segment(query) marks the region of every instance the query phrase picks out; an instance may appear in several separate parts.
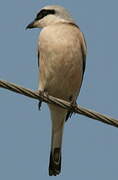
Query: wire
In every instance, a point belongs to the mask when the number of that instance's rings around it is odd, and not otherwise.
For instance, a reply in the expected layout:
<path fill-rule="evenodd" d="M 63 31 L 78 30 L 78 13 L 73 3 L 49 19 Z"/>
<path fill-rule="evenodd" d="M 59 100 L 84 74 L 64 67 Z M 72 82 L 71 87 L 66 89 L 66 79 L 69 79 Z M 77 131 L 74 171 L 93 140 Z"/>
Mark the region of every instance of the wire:
<path fill-rule="evenodd" d="M 38 99 L 36 100 L 42 101 L 46 103 L 54 104 L 65 109 L 70 110 L 72 111 L 70 112 L 72 112 L 86 116 L 95 120 L 97 120 L 107 124 L 111 125 L 115 127 L 118 127 L 118 120 L 112 118 L 107 116 L 86 108 L 79 106 L 72 106 L 71 103 L 61 99 L 48 95 L 45 94 L 40 92 L 34 91 L 31 90 L 17 85 L 3 80 L 0 80 L 0 87 L 3 88 L 7 89 L 14 92 L 27 96 L 31 98 Z"/>

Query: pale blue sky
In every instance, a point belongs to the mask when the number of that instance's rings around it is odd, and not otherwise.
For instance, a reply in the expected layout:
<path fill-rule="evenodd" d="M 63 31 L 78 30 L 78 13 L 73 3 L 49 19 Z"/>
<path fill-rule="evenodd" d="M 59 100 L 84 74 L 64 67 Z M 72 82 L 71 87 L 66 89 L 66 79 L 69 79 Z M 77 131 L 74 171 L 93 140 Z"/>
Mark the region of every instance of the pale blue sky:
<path fill-rule="evenodd" d="M 43 104 L 41 113 L 38 110 L 37 105 L 37 101 L 28 98 L 11 92 L 4 89 L 0 89 L 0 180 L 47 180 L 52 178 L 63 180 L 67 179 L 94 180 L 118 180 L 118 129 L 88 118 L 83 116 L 72 116 L 72 119 L 68 121 L 65 127 L 63 150 L 62 172 L 60 176 L 56 177 L 48 177 L 48 164 L 50 149 L 50 143 L 51 123 L 48 110 L 47 105 Z M 68 8 L 83 32 L 84 32 L 88 47 L 87 66 L 83 84 L 78 101 L 79 104 L 102 113 L 118 118 L 118 60 L 118 1 L 114 0 L 110 1 L 106 0 L 80 0 L 76 1 L 68 0 L 44 0 L 40 1 L 26 0 L 27 1 L 22 0 L 18 1 L 14 0 L 0 0 L 0 79 L 7 80 L 31 89 L 36 89 L 38 85 L 38 73 L 36 51 L 37 35 L 38 37 L 39 30 L 25 31 L 26 25 L 31 22 L 38 10 L 43 6 L 50 4 L 58 4 Z"/>

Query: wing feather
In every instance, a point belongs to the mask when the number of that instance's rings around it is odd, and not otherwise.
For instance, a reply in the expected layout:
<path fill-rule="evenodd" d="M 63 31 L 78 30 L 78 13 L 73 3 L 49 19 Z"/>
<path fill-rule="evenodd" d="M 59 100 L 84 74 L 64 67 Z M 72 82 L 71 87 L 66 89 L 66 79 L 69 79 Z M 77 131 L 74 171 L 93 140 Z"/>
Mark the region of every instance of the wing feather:
<path fill-rule="evenodd" d="M 80 44 L 81 48 L 82 55 L 83 65 L 83 73 L 82 80 L 83 82 L 83 78 L 86 66 L 86 59 L 87 51 L 87 47 L 84 35 L 81 31 L 80 34 L 80 40 L 81 46 Z M 68 118 L 72 118 L 71 117 L 73 113 L 74 112 L 68 111 L 66 117 L 65 121 L 69 120 L 68 119 Z M 77 26 L 76 25 L 76 27 L 77 27 Z M 79 27 L 78 26 L 78 28 L 79 28 Z M 82 85 L 82 82 L 81 83 Z"/>
<path fill-rule="evenodd" d="M 40 55 L 40 51 L 38 49 L 38 66 L 39 68 L 39 63 Z"/>

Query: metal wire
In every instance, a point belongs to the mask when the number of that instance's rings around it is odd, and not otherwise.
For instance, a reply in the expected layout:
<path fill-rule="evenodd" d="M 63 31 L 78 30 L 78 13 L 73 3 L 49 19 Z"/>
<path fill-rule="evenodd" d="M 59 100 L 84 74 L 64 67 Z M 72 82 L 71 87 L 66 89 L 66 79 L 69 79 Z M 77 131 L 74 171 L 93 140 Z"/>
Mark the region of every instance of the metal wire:
<path fill-rule="evenodd" d="M 115 127 L 118 127 L 118 120 L 112 118 L 107 116 L 91 110 L 85 108 L 80 106 L 73 106 L 68 102 L 61 99 L 56 98 L 52 96 L 43 94 L 41 93 L 36 92 L 38 91 L 33 91 L 31 90 L 17 85 L 3 80 L 0 80 L 0 87 L 3 88 L 7 89 L 14 92 L 27 96 L 31 98 L 38 99 L 36 100 L 44 101 L 46 103 L 51 103 L 61 107 L 69 110 L 71 109 L 72 112 L 80 114 L 86 116 L 95 120 L 97 120 L 107 124 L 111 125 Z"/>

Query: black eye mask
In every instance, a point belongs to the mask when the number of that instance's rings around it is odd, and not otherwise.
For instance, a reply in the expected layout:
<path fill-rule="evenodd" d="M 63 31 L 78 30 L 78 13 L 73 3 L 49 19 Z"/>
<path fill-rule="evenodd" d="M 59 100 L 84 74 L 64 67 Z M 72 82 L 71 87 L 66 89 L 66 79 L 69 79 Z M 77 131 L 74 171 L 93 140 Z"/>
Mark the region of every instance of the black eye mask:
<path fill-rule="evenodd" d="M 35 20 L 39 20 L 46 16 L 50 14 L 55 14 L 55 10 L 51 9 L 53 10 L 49 9 L 51 10 L 42 9 L 37 15 L 35 19 Z"/>

